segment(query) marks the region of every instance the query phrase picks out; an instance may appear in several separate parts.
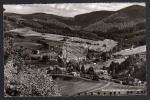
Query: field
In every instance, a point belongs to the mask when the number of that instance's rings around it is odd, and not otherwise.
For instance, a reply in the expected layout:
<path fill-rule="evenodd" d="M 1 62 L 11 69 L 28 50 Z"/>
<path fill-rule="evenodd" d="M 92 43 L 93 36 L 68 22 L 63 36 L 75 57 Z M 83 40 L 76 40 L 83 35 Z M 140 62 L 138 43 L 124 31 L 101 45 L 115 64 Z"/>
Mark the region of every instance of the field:
<path fill-rule="evenodd" d="M 58 78 L 59 76 L 58 86 L 60 86 L 61 90 L 62 97 L 63 96 L 72 96 L 78 93 L 92 90 L 98 88 L 99 88 L 104 86 L 108 83 L 104 81 L 100 81 L 98 82 L 85 79 L 71 76 L 63 75 L 59 75 Z"/>
<path fill-rule="evenodd" d="M 108 96 L 113 95 L 119 95 L 117 96 L 122 95 L 126 95 L 124 96 L 131 95 L 139 95 L 137 94 L 141 92 L 138 91 L 144 91 L 143 94 L 146 90 L 146 88 L 134 86 L 123 85 L 111 82 L 109 82 L 104 88 L 100 88 L 90 91 L 89 92 L 90 95 L 91 91 L 94 95 L 98 95 L 99 92 L 99 95 L 107 96 L 108 94 Z"/>
<path fill-rule="evenodd" d="M 60 43 L 60 41 L 63 43 L 63 41 L 61 41 L 62 40 L 67 37 L 70 38 L 72 37 L 59 35 L 53 34 L 48 34 L 42 35 L 42 33 L 39 33 L 31 30 L 33 29 L 26 27 L 24 28 L 16 29 L 5 32 L 4 34 L 8 34 L 7 33 L 14 35 L 18 34 L 27 39 L 24 39 L 24 40 L 28 39 L 31 40 L 35 40 L 33 41 L 37 40 L 41 40 L 49 44 L 51 44 L 51 42 L 55 41 Z M 101 51 L 108 51 L 110 50 L 117 45 L 117 42 L 114 41 L 109 39 L 104 39 L 106 40 L 100 41 L 101 40 L 97 41 L 84 39 L 78 38 L 86 42 L 89 42 L 89 44 L 87 44 L 90 50 Z M 24 42 L 23 43 L 24 45 Z M 104 46 L 105 45 L 107 46 Z"/>
<path fill-rule="evenodd" d="M 145 52 L 146 52 L 146 45 L 142 46 L 141 46 L 134 48 L 122 50 L 119 52 L 114 53 L 114 55 L 120 54 L 121 55 L 131 55 L 140 53 Z"/>
<path fill-rule="evenodd" d="M 143 94 L 146 90 L 146 88 L 145 87 L 141 87 L 133 86 L 123 85 L 116 83 L 105 81 L 102 80 L 98 82 L 94 82 L 79 80 L 72 79 L 70 78 L 71 79 L 63 78 L 62 80 L 62 77 L 59 81 L 59 85 L 61 88 L 62 97 L 63 96 L 81 96 L 96 95 L 94 96 L 98 95 L 105 96 L 109 95 L 107 96 L 114 95 L 138 95 L 142 90 Z"/>

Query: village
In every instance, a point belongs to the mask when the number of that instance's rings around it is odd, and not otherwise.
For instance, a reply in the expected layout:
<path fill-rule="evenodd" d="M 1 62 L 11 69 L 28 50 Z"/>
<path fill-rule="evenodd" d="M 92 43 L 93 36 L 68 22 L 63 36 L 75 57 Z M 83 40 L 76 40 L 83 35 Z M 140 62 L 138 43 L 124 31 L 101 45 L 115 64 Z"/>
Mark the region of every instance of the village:
<path fill-rule="evenodd" d="M 55 35 L 54 39 L 58 38 L 58 39 L 57 41 L 49 38 L 48 40 L 44 39 L 39 41 L 40 40 L 35 39 L 34 35 L 31 35 L 34 33 L 29 33 L 33 31 L 24 31 L 25 30 L 29 28 L 19 29 L 23 31 L 23 35 L 19 34 L 20 36 L 24 36 L 25 38 L 19 38 L 17 33 L 15 37 L 16 39 L 16 43 L 19 45 L 23 45 L 32 50 L 32 52 L 30 55 L 31 59 L 30 63 L 35 65 L 40 69 L 46 69 L 46 73 L 44 74 L 49 74 L 53 76 L 54 79 L 59 79 L 61 77 L 73 77 L 78 78 L 82 80 L 88 80 L 99 81 L 99 82 L 103 81 L 112 82 L 117 84 L 124 85 L 129 86 L 127 85 L 138 87 L 136 86 L 142 87 L 140 86 L 144 87 L 148 84 L 146 82 L 132 77 L 131 76 L 130 74 L 125 74 L 126 72 L 118 74 L 114 75 L 120 77 L 121 78 L 115 78 L 113 75 L 115 74 L 113 70 L 111 71 L 110 72 L 110 67 L 112 63 L 120 63 L 125 61 L 131 55 L 123 55 L 116 53 L 94 51 L 89 49 L 87 44 L 86 44 L 85 40 L 79 39 L 83 42 L 76 43 L 75 40 L 80 38 L 71 38 L 70 40 L 68 36 L 68 41 L 61 41 L 61 39 L 59 39 L 59 37 L 63 39 L 63 38 L 64 37 Z M 138 56 L 140 60 L 145 60 L 145 53 L 141 53 L 140 55 L 138 54 L 134 54 L 132 55 Z M 7 32 L 6 33 L 6 38 L 11 38 L 10 32 Z M 127 75 L 126 78 L 129 78 L 125 81 L 122 75 Z M 25 41 L 24 43 L 19 44 L 19 41 Z M 31 40 L 33 44 L 28 44 Z M 11 32 L 15 32 L 19 30 L 17 29 L 18 30 L 11 31 Z M 106 46 L 102 46 L 102 48 L 105 47 L 107 48 L 107 44 Z M 135 48 L 131 48 L 132 51 Z M 90 47 L 93 44 L 91 43 Z M 136 92 L 136 93 L 140 93 L 140 92 Z M 142 93 L 146 93 L 144 92 L 142 92 Z M 80 49 L 79 47 L 80 44 Z"/>

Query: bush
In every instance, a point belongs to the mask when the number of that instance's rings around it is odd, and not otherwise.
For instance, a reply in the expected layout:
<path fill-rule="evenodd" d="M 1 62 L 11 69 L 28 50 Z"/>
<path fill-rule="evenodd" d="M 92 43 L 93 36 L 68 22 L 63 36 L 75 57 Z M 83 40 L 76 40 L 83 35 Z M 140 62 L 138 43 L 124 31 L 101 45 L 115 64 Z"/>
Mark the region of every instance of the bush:
<path fill-rule="evenodd" d="M 120 81 L 118 80 L 114 80 L 115 83 L 120 83 Z"/>
<path fill-rule="evenodd" d="M 94 70 L 93 67 L 89 67 L 88 71 L 87 69 L 87 74 L 89 74 L 93 75 L 94 74 Z"/>
<path fill-rule="evenodd" d="M 124 81 L 121 83 L 124 85 L 128 85 L 128 83 Z"/>
<path fill-rule="evenodd" d="M 34 65 L 30 65 L 29 63 L 30 57 L 28 56 L 31 51 L 24 47 L 20 46 L 19 46 L 14 43 L 12 38 L 4 38 L 4 55 L 6 55 L 7 53 L 8 59 L 5 59 L 4 70 L 4 96 L 8 97 L 11 96 L 27 97 L 32 96 L 60 96 L 59 91 L 59 87 L 57 86 L 57 82 L 52 79 L 51 76 L 47 75 L 45 70 L 40 70 L 36 68 L 35 67 Z"/>
<path fill-rule="evenodd" d="M 49 56 L 47 55 L 43 55 L 42 57 L 42 61 L 47 62 L 49 60 Z"/>
<path fill-rule="evenodd" d="M 95 73 L 94 72 L 93 79 L 91 80 L 99 81 L 99 76 Z"/>

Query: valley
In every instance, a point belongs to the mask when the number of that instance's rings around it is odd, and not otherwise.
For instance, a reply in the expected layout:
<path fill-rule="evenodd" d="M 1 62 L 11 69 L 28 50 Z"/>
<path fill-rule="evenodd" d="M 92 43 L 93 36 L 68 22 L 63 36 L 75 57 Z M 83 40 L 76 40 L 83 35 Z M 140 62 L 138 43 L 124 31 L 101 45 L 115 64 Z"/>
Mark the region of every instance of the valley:
<path fill-rule="evenodd" d="M 145 7 L 137 5 L 133 5 L 116 11 L 98 11 L 77 15 L 73 17 L 65 17 L 51 14 L 41 13 L 28 14 L 4 13 L 3 29 L 4 41 L 5 46 L 4 47 L 4 60 L 6 64 L 10 57 L 15 57 L 20 54 L 22 58 L 16 58 L 20 60 L 25 59 L 23 62 L 29 66 L 34 66 L 33 69 L 35 70 L 44 71 L 45 76 L 47 75 L 57 82 L 58 87 L 60 88 L 60 92 L 61 96 L 106 96 L 115 95 L 119 96 L 126 95 L 146 95 L 147 90 L 146 73 L 146 25 L 146 16 Z M 26 66 L 19 66 L 20 70 L 24 68 L 24 69 L 29 70 L 23 67 Z M 112 92 L 108 89 L 118 90 L 117 92 Z M 24 48 L 27 54 L 23 56 Z M 109 91 L 103 91 L 104 88 Z M 120 89 L 126 89 L 124 92 Z M 16 50 L 17 47 L 20 50 Z M 19 65 L 17 61 L 16 65 Z M 25 57 L 29 57 L 28 59 Z"/>

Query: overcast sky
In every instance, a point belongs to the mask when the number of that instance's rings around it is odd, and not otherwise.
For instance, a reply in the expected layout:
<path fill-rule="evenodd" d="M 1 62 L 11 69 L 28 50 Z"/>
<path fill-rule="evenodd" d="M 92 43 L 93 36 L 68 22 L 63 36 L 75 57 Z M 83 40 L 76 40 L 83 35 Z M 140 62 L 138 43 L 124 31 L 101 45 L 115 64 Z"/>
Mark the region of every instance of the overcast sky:
<path fill-rule="evenodd" d="M 51 14 L 59 15 L 62 16 L 73 17 L 78 14 L 88 13 L 89 12 L 96 11 L 107 10 L 111 11 L 115 11 L 128 6 L 135 5 L 140 5 L 145 6 L 145 3 L 75 3 L 73 4 L 69 3 L 65 3 L 63 4 L 30 4 L 24 5 L 26 4 L 22 5 L 4 5 L 2 6 L 6 9 L 5 12 L 10 12 L 24 14 L 29 14 L 33 13 L 40 12 Z"/>

